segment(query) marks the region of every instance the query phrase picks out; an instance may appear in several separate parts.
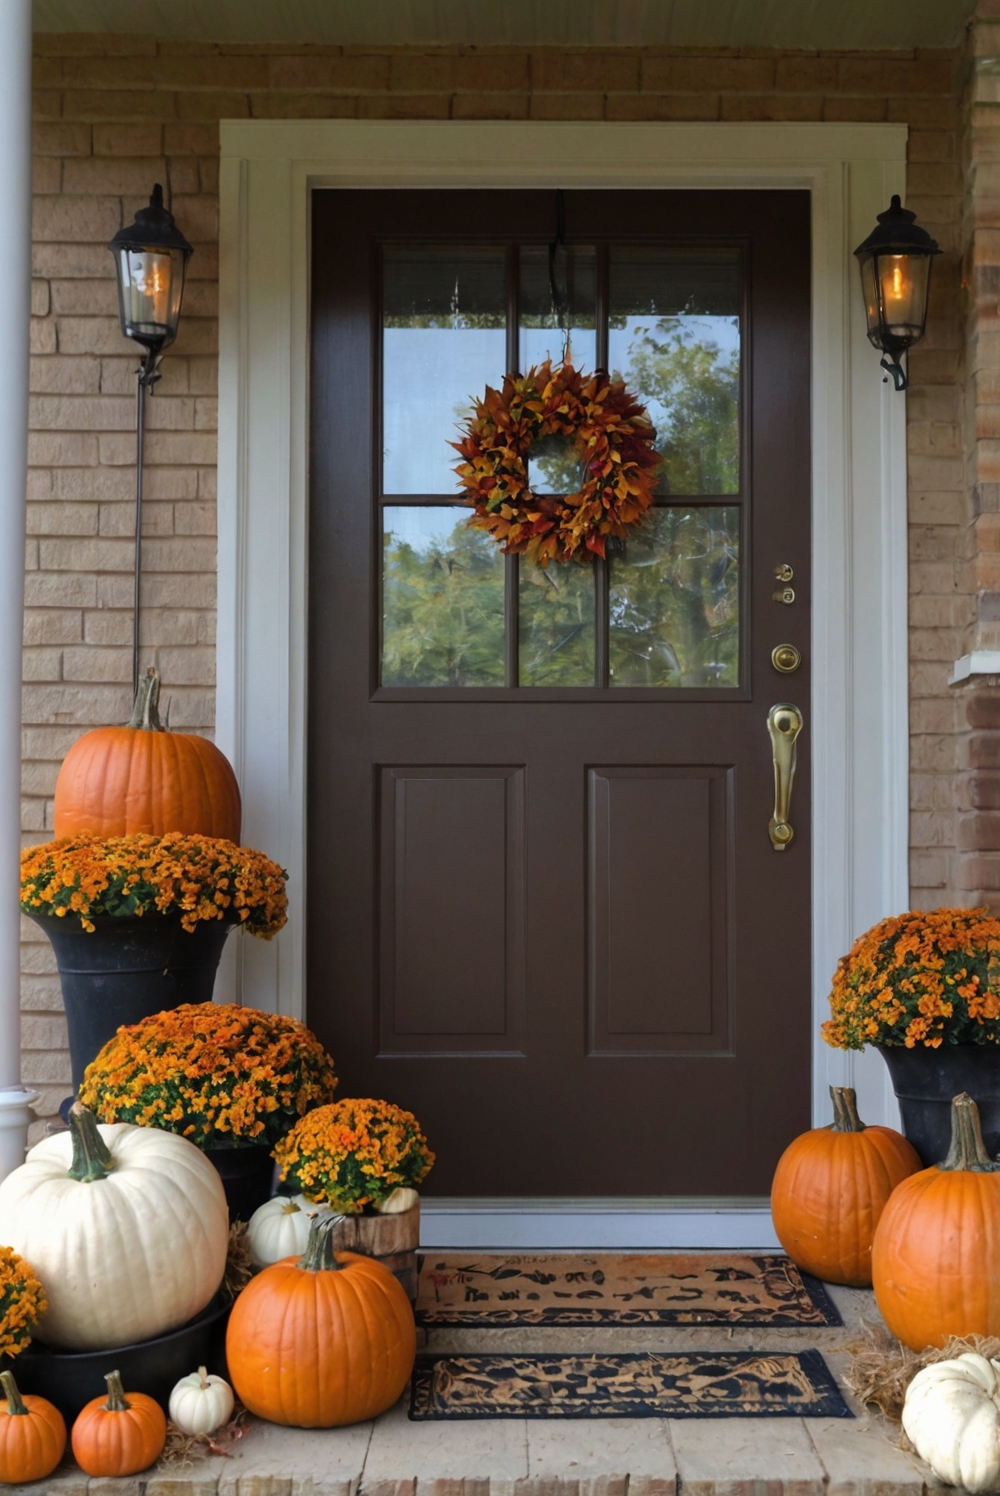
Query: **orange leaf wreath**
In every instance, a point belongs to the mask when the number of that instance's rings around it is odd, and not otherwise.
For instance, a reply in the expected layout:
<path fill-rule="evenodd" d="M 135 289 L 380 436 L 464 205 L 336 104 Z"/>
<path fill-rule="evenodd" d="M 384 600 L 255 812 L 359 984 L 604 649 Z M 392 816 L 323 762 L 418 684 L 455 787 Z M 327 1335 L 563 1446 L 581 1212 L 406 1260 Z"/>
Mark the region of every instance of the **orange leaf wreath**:
<path fill-rule="evenodd" d="M 523 553 L 545 566 L 551 561 L 588 560 L 605 555 L 608 537 L 621 538 L 640 521 L 654 499 L 654 473 L 660 458 L 654 447 L 655 431 L 642 406 L 621 381 L 602 371 L 586 376 L 566 362 L 554 370 L 549 359 L 523 376 L 505 375 L 501 392 L 489 387 L 476 405 L 460 441 L 452 443 L 463 459 L 454 469 L 475 510 L 470 526 L 488 531 L 507 553 Z M 538 497 L 528 484 L 527 457 L 536 440 L 553 436 L 568 438 L 578 454 L 584 479 L 578 493 Z"/>

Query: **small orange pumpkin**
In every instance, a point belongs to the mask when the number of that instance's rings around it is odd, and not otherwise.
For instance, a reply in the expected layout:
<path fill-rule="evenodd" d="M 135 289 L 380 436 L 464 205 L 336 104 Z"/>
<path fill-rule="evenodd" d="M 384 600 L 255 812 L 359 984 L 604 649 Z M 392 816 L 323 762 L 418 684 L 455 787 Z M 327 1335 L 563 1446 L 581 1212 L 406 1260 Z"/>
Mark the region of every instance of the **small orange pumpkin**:
<path fill-rule="evenodd" d="M 65 1423 L 57 1408 L 44 1398 L 20 1393 L 12 1373 L 6 1370 L 0 1373 L 0 1380 L 6 1399 L 5 1408 L 0 1402 L 0 1482 L 7 1484 L 25 1483 L 40 1480 L 51 1474 L 63 1457 L 67 1437 Z"/>
<path fill-rule="evenodd" d="M 132 718 L 126 727 L 101 727 L 84 734 L 66 754 L 56 781 L 53 829 L 56 839 L 90 833 L 106 838 L 142 833 L 159 836 L 170 832 L 213 837 L 240 843 L 241 796 L 233 769 L 218 747 L 201 735 L 170 732 L 159 721 L 158 706 L 160 683 L 157 671 L 150 667 L 137 692 Z"/>
<path fill-rule="evenodd" d="M 858 1288 L 871 1286 L 871 1251 L 875 1228 L 892 1191 L 900 1182 L 920 1169 L 921 1160 L 902 1134 L 882 1126 L 866 1126 L 858 1116 L 855 1091 L 848 1087 L 829 1087 L 835 1115 L 832 1126 L 810 1130 L 793 1141 L 779 1160 L 772 1185 L 771 1205 L 774 1228 L 783 1247 L 796 1266 L 826 1281 Z"/>
<path fill-rule="evenodd" d="M 73 1453 L 79 1465 L 90 1477 L 126 1476 L 146 1469 L 158 1458 L 166 1442 L 166 1418 L 158 1403 L 151 1397 L 142 1393 L 124 1393 L 119 1371 L 113 1371 L 106 1376 L 108 1391 L 106 1397 L 98 1396 L 86 1404 L 77 1417 L 71 1435 Z"/>
<path fill-rule="evenodd" d="M 343 1216 L 319 1215 L 311 1223 L 309 1241 L 302 1259 L 289 1257 L 262 1270 L 244 1289 L 235 1302 L 227 1329 L 226 1354 L 232 1383 L 239 1398 L 252 1413 L 276 1423 L 300 1427 L 332 1427 L 367 1421 L 396 1403 L 411 1374 L 416 1348 L 414 1317 L 404 1289 L 388 1269 L 372 1258 L 349 1252 L 333 1253 L 332 1233 Z"/>
<path fill-rule="evenodd" d="M 976 1104 L 965 1092 L 952 1100 L 952 1142 L 947 1159 L 904 1180 L 892 1194 L 876 1230 L 873 1249 L 873 1283 L 877 1305 L 892 1333 L 913 1350 L 943 1346 L 950 1336 L 1000 1336 L 1000 1168 L 985 1151 Z"/>

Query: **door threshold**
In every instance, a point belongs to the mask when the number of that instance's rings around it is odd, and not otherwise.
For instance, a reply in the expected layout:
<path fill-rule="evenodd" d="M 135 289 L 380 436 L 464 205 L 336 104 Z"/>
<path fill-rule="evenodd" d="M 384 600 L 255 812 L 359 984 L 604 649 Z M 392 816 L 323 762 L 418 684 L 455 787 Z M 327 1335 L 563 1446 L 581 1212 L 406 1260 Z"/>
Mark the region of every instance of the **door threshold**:
<path fill-rule="evenodd" d="M 611 1250 L 721 1250 L 766 1251 L 780 1250 L 766 1197 L 515 1198 L 511 1197 L 440 1197 L 421 1200 L 421 1247 L 437 1251 L 526 1251 L 596 1249 Z"/>

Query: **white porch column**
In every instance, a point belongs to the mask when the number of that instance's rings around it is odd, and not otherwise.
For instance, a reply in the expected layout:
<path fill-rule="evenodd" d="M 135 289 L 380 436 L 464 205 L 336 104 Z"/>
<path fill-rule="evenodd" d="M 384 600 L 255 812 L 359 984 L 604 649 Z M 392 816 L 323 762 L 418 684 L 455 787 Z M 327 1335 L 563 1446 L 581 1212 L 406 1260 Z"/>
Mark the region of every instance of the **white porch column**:
<path fill-rule="evenodd" d="M 31 1094 L 20 1085 L 20 933 L 17 891 L 19 879 L 22 637 L 27 445 L 28 370 L 31 275 L 31 0 L 4 0 L 0 8 L 0 203 L 4 218 L 6 263 L 0 278 L 0 1179 L 23 1160 Z"/>

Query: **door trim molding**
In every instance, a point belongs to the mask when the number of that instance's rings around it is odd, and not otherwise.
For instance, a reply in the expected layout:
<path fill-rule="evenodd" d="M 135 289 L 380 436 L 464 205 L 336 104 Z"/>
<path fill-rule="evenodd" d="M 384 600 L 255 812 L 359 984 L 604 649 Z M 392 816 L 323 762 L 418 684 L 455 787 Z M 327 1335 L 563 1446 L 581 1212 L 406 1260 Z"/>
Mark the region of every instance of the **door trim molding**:
<path fill-rule="evenodd" d="M 453 1199 L 442 1197 L 421 1200 L 421 1248 L 435 1250 L 654 1250 L 658 1249 L 764 1251 L 780 1250 L 767 1198 L 709 1199 L 696 1198 L 632 1199 Z"/>
<path fill-rule="evenodd" d="M 235 941 L 218 988 L 220 995 L 296 1015 L 304 1010 L 304 977 L 309 224 L 312 187 L 383 187 L 806 188 L 812 195 L 813 701 L 805 706 L 813 753 L 813 907 L 814 1117 L 828 1121 L 827 1085 L 855 1084 L 862 1113 L 870 1122 L 893 1120 L 896 1105 L 877 1054 L 830 1051 L 817 1033 L 836 960 L 865 927 L 908 906 L 907 581 L 905 404 L 884 381 L 867 337 L 852 253 L 894 191 L 905 195 L 905 124 L 308 121 L 236 121 L 221 124 L 219 501 L 217 741 L 232 760 L 243 789 L 245 838 L 289 869 L 290 923 L 276 942 Z"/>

